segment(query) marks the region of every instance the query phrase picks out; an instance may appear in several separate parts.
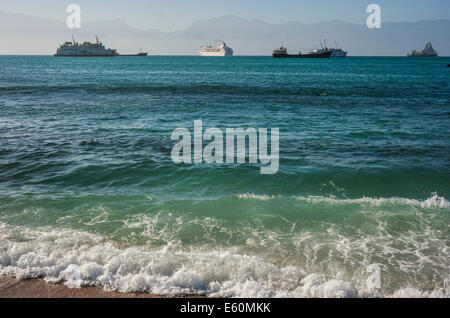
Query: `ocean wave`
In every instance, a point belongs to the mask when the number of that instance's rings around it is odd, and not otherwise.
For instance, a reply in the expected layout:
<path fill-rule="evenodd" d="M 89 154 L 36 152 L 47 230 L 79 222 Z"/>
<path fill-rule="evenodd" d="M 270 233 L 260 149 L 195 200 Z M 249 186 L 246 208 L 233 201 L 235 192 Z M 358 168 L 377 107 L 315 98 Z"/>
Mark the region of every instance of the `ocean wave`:
<path fill-rule="evenodd" d="M 317 203 L 324 202 L 334 204 L 368 204 L 376 206 L 387 205 L 404 205 L 417 206 L 423 208 L 437 208 L 450 209 L 450 202 L 443 197 L 439 197 L 435 192 L 431 197 L 425 200 L 412 199 L 395 197 L 389 198 L 377 198 L 365 197 L 357 199 L 339 199 L 335 197 L 309 196 L 294 196 L 295 199 L 301 201 L 305 201 L 309 203 Z"/>
<path fill-rule="evenodd" d="M 170 296 L 177 296 L 189 294 L 217 297 L 315 297 L 337 298 L 358 297 L 450 297 L 447 285 L 443 288 L 428 290 L 407 286 L 388 293 L 375 292 L 351 281 L 318 273 L 308 273 L 300 266 L 280 266 L 260 257 L 242 254 L 232 248 L 216 250 L 198 248 L 184 250 L 167 246 L 156 250 L 143 246 L 122 246 L 101 236 L 85 232 L 67 229 L 14 227 L 0 222 L 0 274 L 15 276 L 19 278 L 42 278 L 51 283 L 63 283 L 72 288 L 88 286 L 100 286 L 107 290 L 115 290 L 123 292 L 146 292 Z"/>
<path fill-rule="evenodd" d="M 247 193 L 245 194 L 241 194 L 235 195 L 240 199 L 249 199 L 265 201 L 269 200 L 274 199 L 277 197 L 273 195 L 272 196 L 266 195 L 258 195 L 251 193 Z"/>
<path fill-rule="evenodd" d="M 303 201 L 310 204 L 325 203 L 338 205 L 339 204 L 366 204 L 375 206 L 390 205 L 404 205 L 415 206 L 423 208 L 435 208 L 450 209 L 450 202 L 444 197 L 439 196 L 437 193 L 433 193 L 428 199 L 424 200 L 395 197 L 389 198 L 379 198 L 365 197 L 353 199 L 340 198 L 333 196 L 314 196 L 310 195 L 306 196 L 293 196 L 289 197 L 298 201 Z M 282 198 L 281 196 L 269 195 L 261 195 L 246 193 L 248 194 L 241 194 L 235 195 L 240 199 L 260 200 L 264 201 Z"/>
<path fill-rule="evenodd" d="M 409 91 L 402 91 L 388 87 L 377 87 L 369 86 L 356 88 L 352 87 L 348 87 L 345 89 L 340 89 L 330 86 L 324 88 L 324 85 L 298 87 L 285 85 L 276 87 L 270 86 L 263 84 L 255 84 L 243 83 L 240 85 L 231 85 L 227 83 L 207 84 L 200 83 L 186 84 L 171 84 L 166 82 L 148 83 L 143 83 L 140 81 L 130 84 L 104 83 L 104 85 L 80 84 L 40 85 L 14 85 L 0 86 L 0 91 L 9 94 L 59 94 L 64 93 L 93 94 L 143 94 L 181 96 L 198 95 L 227 96 L 234 97 L 251 96 L 252 98 L 271 97 L 277 98 L 283 96 L 288 100 L 297 97 L 314 97 L 325 98 L 334 97 L 338 98 L 359 97 L 369 98 L 370 97 L 408 97 Z"/>

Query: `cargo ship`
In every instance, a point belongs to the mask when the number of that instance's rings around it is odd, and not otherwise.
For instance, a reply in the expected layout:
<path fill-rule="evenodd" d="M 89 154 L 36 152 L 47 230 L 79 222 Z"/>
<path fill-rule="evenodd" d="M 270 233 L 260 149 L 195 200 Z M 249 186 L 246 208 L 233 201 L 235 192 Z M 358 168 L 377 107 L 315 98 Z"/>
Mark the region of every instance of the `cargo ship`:
<path fill-rule="evenodd" d="M 66 42 L 59 47 L 56 54 L 53 55 L 56 57 L 114 57 L 119 55 L 116 49 L 107 49 L 99 40 L 96 35 L 96 43 L 86 42 L 80 44 L 76 42 L 72 35 L 72 42 Z"/>
<path fill-rule="evenodd" d="M 332 54 L 331 50 L 326 50 L 318 52 L 314 52 L 314 51 L 307 54 L 302 54 L 300 51 L 299 54 L 292 55 L 287 53 L 287 48 L 282 46 L 282 47 L 273 51 L 272 56 L 275 58 L 330 58 Z"/>

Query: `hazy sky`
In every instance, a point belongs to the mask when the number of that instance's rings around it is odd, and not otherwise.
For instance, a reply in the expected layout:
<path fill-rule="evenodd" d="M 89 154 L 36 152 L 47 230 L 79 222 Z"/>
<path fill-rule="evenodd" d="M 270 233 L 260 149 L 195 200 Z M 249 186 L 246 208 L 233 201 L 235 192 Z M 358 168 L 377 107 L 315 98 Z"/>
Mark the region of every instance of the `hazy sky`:
<path fill-rule="evenodd" d="M 66 6 L 72 3 L 79 4 L 82 9 L 82 17 L 85 21 L 120 18 L 124 20 L 130 25 L 142 29 L 158 29 L 172 31 L 188 28 L 193 21 L 230 14 L 248 18 L 262 19 L 268 22 L 277 23 L 292 21 L 298 21 L 308 23 L 333 20 L 343 20 L 361 24 L 365 23 L 368 14 L 364 11 L 369 3 L 375 3 L 381 6 L 383 21 L 410 21 L 444 19 L 450 19 L 450 0 L 338 0 L 305 1 L 300 0 L 186 0 L 44 0 L 0 0 L 0 10 L 56 19 L 63 21 L 67 18 Z"/>

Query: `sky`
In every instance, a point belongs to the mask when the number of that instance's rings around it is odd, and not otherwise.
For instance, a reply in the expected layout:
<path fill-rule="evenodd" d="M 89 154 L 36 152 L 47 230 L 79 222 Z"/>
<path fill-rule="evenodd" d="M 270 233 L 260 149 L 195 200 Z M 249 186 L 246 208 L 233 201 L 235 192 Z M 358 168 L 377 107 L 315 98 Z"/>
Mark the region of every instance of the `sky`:
<path fill-rule="evenodd" d="M 81 6 L 83 21 L 114 19 L 120 18 L 135 28 L 146 30 L 151 29 L 170 31 L 184 30 L 189 27 L 194 21 L 231 14 L 246 18 L 259 19 L 272 23 L 282 23 L 292 21 L 308 23 L 337 20 L 342 20 L 360 24 L 364 24 L 367 18 L 366 7 L 373 2 L 381 7 L 383 21 L 412 21 L 446 19 L 450 19 L 450 0 L 338 0 L 305 1 L 301 0 L 159 0 L 0 0 L 0 10 L 15 13 L 19 13 L 65 21 L 68 15 L 66 11 L 67 6 L 73 3 Z"/>

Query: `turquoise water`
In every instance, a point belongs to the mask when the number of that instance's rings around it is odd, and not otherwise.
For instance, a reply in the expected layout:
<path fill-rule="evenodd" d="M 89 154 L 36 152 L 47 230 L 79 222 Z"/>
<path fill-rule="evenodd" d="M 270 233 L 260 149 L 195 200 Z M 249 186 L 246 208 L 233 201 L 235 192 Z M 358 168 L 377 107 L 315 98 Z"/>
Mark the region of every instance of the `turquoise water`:
<path fill-rule="evenodd" d="M 123 291 L 143 291 L 167 295 L 204 294 L 214 296 L 273 297 L 355 297 L 450 296 L 450 150 L 450 71 L 445 68 L 450 58 L 423 59 L 405 58 L 356 58 L 321 60 L 280 60 L 264 57 L 202 58 L 198 57 L 98 58 L 84 59 L 2 56 L 0 66 L 0 272 L 21 277 L 41 277 L 52 282 L 64 281 L 69 286 L 97 285 Z M 276 175 L 260 175 L 260 164 L 174 165 L 170 155 L 175 142 L 170 139 L 173 129 L 184 126 L 193 132 L 194 120 L 203 120 L 203 128 L 280 128 L 280 168 Z M 370 264 L 380 264 L 382 285 L 376 290 L 366 284 Z"/>

